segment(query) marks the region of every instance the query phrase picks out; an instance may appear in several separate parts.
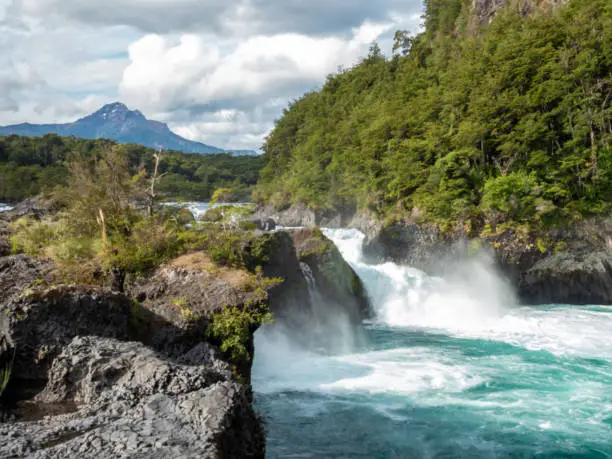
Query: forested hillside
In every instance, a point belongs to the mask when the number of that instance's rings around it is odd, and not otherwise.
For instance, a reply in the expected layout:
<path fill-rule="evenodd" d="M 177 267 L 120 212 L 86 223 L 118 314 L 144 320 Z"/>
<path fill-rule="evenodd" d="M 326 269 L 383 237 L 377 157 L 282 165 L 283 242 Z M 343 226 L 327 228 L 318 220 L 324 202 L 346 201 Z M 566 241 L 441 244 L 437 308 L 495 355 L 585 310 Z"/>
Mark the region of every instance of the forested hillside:
<path fill-rule="evenodd" d="M 106 140 L 87 140 L 50 134 L 42 137 L 28 137 L 16 136 L 0 137 L 0 202 L 15 201 L 44 192 L 51 191 L 56 185 L 65 185 L 72 162 L 82 157 L 96 157 L 116 143 Z M 160 166 L 160 173 L 164 174 L 157 189 L 166 199 L 208 200 L 218 187 L 232 188 L 235 200 L 250 200 L 250 187 L 256 183 L 263 162 L 261 157 L 244 156 L 234 157 L 228 154 L 217 154 L 205 155 L 170 152 L 164 154 Z M 145 168 L 151 174 L 155 163 L 154 150 L 135 144 L 117 146 L 127 156 L 132 175 Z"/>
<path fill-rule="evenodd" d="M 392 58 L 385 58 L 374 44 L 368 57 L 353 68 L 330 76 L 320 91 L 308 93 L 290 105 L 265 143 L 265 164 L 256 193 L 257 200 L 274 204 L 278 209 L 299 202 L 317 209 L 368 208 L 386 216 L 421 217 L 441 223 L 460 221 L 498 222 L 506 221 L 538 225 L 548 225 L 608 211 L 612 198 L 612 2 L 605 0 L 571 0 L 567 6 L 555 10 L 541 9 L 526 16 L 513 1 L 482 29 L 472 15 L 472 0 L 427 0 L 424 32 L 416 37 L 398 31 Z"/>

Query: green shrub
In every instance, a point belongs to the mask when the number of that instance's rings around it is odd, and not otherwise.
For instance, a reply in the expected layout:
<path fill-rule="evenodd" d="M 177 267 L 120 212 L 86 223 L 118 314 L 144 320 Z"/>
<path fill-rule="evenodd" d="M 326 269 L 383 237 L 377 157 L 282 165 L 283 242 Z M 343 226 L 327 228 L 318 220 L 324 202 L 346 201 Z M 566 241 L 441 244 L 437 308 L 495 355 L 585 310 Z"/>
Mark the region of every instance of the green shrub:
<path fill-rule="evenodd" d="M 13 232 L 11 239 L 12 251 L 14 253 L 22 252 L 32 256 L 45 256 L 45 251 L 48 246 L 56 237 L 56 231 L 51 223 L 45 221 L 41 221 L 25 218 L 20 218 L 11 225 Z"/>
<path fill-rule="evenodd" d="M 220 342 L 220 349 L 225 354 L 236 364 L 251 358 L 248 350 L 248 346 L 252 331 L 255 327 L 272 322 L 272 316 L 266 304 L 262 302 L 256 302 L 252 303 L 248 303 L 241 307 L 233 306 L 226 306 L 219 312 L 213 315 L 207 332 L 210 337 Z"/>
<path fill-rule="evenodd" d="M 510 174 L 490 179 L 485 183 L 481 207 L 486 211 L 497 211 L 506 214 L 510 219 L 518 221 L 523 221 L 527 220 L 533 216 L 535 212 L 535 204 L 538 182 L 534 175 L 529 175 L 522 173 L 510 173 Z"/>

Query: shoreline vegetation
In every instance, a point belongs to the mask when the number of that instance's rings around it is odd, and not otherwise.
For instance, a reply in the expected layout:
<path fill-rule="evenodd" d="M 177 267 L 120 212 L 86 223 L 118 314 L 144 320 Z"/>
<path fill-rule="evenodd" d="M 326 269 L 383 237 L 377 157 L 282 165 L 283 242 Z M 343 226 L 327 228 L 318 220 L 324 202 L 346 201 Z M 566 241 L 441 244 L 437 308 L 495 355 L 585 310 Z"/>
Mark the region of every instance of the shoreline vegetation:
<path fill-rule="evenodd" d="M 144 169 L 134 170 L 130 163 L 132 150 L 122 145 L 107 144 L 90 156 L 82 156 L 72 161 L 63 186 L 57 186 L 44 197 L 34 198 L 30 204 L 26 201 L 24 216 L 13 216 L 11 211 L 4 214 L 9 223 L 3 230 L 3 238 L 9 239 L 10 255 L 22 254 L 50 263 L 51 269 L 38 286 L 77 285 L 98 286 L 122 293 L 170 261 L 190 253 L 203 253 L 207 258 L 210 272 L 227 269 L 242 270 L 243 290 L 253 294 L 248 306 L 219 311 L 219 320 L 212 316 L 211 339 L 217 340 L 222 351 L 236 364 L 246 357 L 246 340 L 250 338 L 248 331 L 271 319 L 267 307 L 267 291 L 282 280 L 264 277 L 262 273 L 267 239 L 256 231 L 257 225 L 246 220 L 252 212 L 251 206 L 229 204 L 214 209 L 211 220 L 203 216 L 201 221 L 197 221 L 190 210 L 180 205 L 167 205 L 157 200 L 156 177 Z M 218 188 L 212 195 L 210 203 L 230 201 L 236 195 L 231 188 Z"/>

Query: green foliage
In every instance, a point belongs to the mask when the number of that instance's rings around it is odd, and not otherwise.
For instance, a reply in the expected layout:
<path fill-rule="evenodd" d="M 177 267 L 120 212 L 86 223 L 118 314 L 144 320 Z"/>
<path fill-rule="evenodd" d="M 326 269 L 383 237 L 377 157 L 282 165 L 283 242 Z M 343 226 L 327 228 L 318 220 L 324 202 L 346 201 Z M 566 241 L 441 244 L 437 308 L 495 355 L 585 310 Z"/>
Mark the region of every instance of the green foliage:
<path fill-rule="evenodd" d="M 56 234 L 55 230 L 49 222 L 32 220 L 27 218 L 20 218 L 11 225 L 14 234 L 11 238 L 12 252 L 17 253 L 22 252 L 32 256 L 43 256 L 46 248 L 54 238 Z"/>
<path fill-rule="evenodd" d="M 554 12 L 538 13 L 525 17 L 515 13 L 519 2 L 513 2 L 477 35 L 469 15 L 473 2 L 466 0 L 427 0 L 424 32 L 412 38 L 399 31 L 395 38 L 395 56 L 386 60 L 377 49 L 355 67 L 329 76 L 322 90 L 308 93 L 287 108 L 264 144 L 264 166 L 253 199 L 281 208 L 300 203 L 318 210 L 356 208 L 369 209 L 388 217 L 418 214 L 445 227 L 456 221 L 478 221 L 483 215 L 496 224 L 504 221 L 536 227 L 557 224 L 609 211 L 612 198 L 612 7 L 607 0 L 575 0 Z"/>
<path fill-rule="evenodd" d="M 237 363 L 251 358 L 249 351 L 249 343 L 252 331 L 258 326 L 272 322 L 272 316 L 267 307 L 263 302 L 258 302 L 243 305 L 242 307 L 227 306 L 212 316 L 211 321 L 207 332 L 210 337 L 220 342 L 220 348 L 233 362 Z"/>
<path fill-rule="evenodd" d="M 9 346 L 8 342 L 4 336 L 0 336 L 0 396 L 2 395 L 8 384 L 12 370 L 14 360 L 15 352 L 15 348 Z"/>
<path fill-rule="evenodd" d="M 509 219 L 520 221 L 529 217 L 534 214 L 535 198 L 539 190 L 536 175 L 527 175 L 523 173 L 512 173 L 508 175 L 489 179 L 485 184 L 482 197 L 481 207 L 487 211 L 496 211 L 504 213 Z"/>
<path fill-rule="evenodd" d="M 126 277 L 135 278 L 180 255 L 192 251 L 205 250 L 216 264 L 240 268 L 247 268 L 257 274 L 256 268 L 265 261 L 266 242 L 257 238 L 253 230 L 242 223 L 253 210 L 251 206 L 223 206 L 220 222 L 196 224 L 190 213 L 186 214 L 179 208 L 162 206 L 150 217 L 146 210 L 146 191 L 148 179 L 142 171 L 131 176 L 126 148 L 122 146 L 111 146 L 95 158 L 84 158 L 72 164 L 67 186 L 56 191 L 55 196 L 63 205 L 61 211 L 40 221 L 24 219 L 18 220 L 13 224 L 13 251 L 51 259 L 55 262 L 57 281 L 102 284 L 111 283 L 114 288 L 122 289 Z M 263 280 L 256 276 L 259 282 L 253 289 L 263 290 Z"/>
<path fill-rule="evenodd" d="M 235 195 L 234 191 L 230 188 L 217 188 L 213 194 L 210 200 L 210 204 L 212 205 L 223 202 L 231 202 L 235 199 Z"/>
<path fill-rule="evenodd" d="M 57 187 L 66 184 L 73 164 L 83 158 L 94 159 L 101 158 L 106 150 L 114 146 L 114 142 L 106 140 L 90 140 L 65 137 L 50 134 L 42 137 L 25 137 L 12 135 L 0 138 L 0 202 L 12 202 L 42 193 L 49 193 Z M 262 157 L 243 156 L 233 157 L 226 154 L 205 155 L 170 152 L 165 154 L 160 166 L 160 174 L 165 174 L 158 184 L 157 191 L 168 200 L 209 200 L 216 188 L 229 187 L 233 188 L 232 201 L 249 201 L 251 187 L 256 183 L 262 164 Z M 127 144 L 120 147 L 125 153 L 130 175 L 134 175 L 143 170 L 150 175 L 154 167 L 154 150 L 139 145 Z"/>

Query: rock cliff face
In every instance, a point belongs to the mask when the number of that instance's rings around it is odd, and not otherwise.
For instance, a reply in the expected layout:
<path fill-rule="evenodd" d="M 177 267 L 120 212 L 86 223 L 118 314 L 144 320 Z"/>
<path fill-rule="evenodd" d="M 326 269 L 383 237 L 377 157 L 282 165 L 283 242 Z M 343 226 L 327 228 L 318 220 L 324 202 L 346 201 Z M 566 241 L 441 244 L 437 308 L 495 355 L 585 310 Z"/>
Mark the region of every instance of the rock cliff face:
<path fill-rule="evenodd" d="M 562 5 L 566 4 L 569 0 L 472 0 L 471 16 L 478 25 L 485 25 L 489 24 L 500 10 L 508 5 L 515 8 L 521 14 L 525 16 L 538 10 L 545 9 L 554 9 Z"/>
<path fill-rule="evenodd" d="M 401 222 L 383 228 L 367 242 L 364 250 L 371 260 L 388 260 L 413 266 L 433 274 L 444 274 L 446 260 L 472 256 L 478 250 L 486 251 L 495 259 L 498 269 L 512 283 L 523 303 L 531 304 L 567 303 L 572 304 L 612 304 L 612 217 L 574 224 L 570 228 L 553 230 L 537 238 L 532 236 L 526 237 L 509 232 L 494 234 L 481 238 L 472 238 L 461 230 L 444 235 L 433 226 L 411 222 Z"/>
<path fill-rule="evenodd" d="M 140 343 L 118 341 L 113 339 L 93 337 L 77 337 L 72 340 L 55 359 L 48 375 L 48 383 L 35 400 L 39 403 L 68 404 L 76 406 L 74 412 L 32 421 L 0 424 L 0 453 L 1 457 L 68 458 L 132 457 L 165 458 L 172 457 L 201 458 L 262 457 L 263 435 L 244 387 L 232 381 L 228 369 L 224 372 L 212 372 L 196 358 L 191 361 L 187 355 L 183 363 L 170 361 Z"/>
<path fill-rule="evenodd" d="M 292 237 L 299 261 L 309 267 L 316 287 L 320 293 L 330 304 L 342 309 L 354 324 L 360 323 L 371 314 L 370 303 L 361 280 L 355 272 L 345 261 L 336 246 L 324 236 L 318 228 L 306 228 L 292 232 Z"/>

